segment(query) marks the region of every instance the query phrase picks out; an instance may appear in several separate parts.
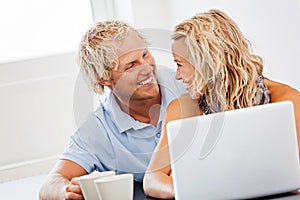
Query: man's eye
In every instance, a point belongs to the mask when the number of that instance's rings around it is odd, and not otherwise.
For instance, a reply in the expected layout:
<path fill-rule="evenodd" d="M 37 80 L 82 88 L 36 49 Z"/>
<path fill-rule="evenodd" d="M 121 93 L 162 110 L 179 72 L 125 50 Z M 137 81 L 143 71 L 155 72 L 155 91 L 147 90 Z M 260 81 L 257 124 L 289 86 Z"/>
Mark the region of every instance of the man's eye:
<path fill-rule="evenodd" d="M 134 64 L 129 64 L 131 65 L 126 66 L 125 71 L 132 69 L 134 66 Z"/>
<path fill-rule="evenodd" d="M 148 55 L 148 51 L 146 51 L 143 53 L 143 57 L 146 57 Z"/>

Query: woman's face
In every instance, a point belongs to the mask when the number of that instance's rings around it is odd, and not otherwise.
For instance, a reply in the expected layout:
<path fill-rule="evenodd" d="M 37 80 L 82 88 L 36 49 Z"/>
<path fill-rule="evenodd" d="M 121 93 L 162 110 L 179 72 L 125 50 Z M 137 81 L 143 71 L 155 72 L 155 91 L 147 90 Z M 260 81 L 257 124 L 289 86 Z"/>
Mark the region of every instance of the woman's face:
<path fill-rule="evenodd" d="M 172 47 L 172 52 L 174 60 L 175 61 L 177 65 L 177 69 L 176 78 L 178 80 L 182 80 L 190 94 L 195 94 L 195 92 L 193 88 L 191 88 L 192 81 L 193 81 L 195 76 L 194 71 L 194 67 L 189 61 L 189 56 L 186 44 L 184 38 L 181 38 L 174 41 Z"/>

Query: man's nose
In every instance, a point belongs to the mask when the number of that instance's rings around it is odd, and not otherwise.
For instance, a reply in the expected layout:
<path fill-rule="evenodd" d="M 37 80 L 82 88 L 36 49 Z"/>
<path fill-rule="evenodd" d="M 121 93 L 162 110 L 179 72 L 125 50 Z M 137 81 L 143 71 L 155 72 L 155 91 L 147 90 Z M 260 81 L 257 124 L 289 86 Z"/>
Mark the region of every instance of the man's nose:
<path fill-rule="evenodd" d="M 139 66 L 138 69 L 139 67 L 139 72 L 143 74 L 148 74 L 152 72 L 153 70 L 153 66 L 148 63 L 146 63 L 144 64 Z"/>

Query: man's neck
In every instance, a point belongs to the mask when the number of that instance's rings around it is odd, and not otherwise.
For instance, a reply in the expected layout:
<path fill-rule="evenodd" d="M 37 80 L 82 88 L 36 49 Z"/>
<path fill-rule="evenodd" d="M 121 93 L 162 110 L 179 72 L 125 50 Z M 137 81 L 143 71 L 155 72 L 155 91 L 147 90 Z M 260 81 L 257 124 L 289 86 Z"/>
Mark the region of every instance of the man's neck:
<path fill-rule="evenodd" d="M 160 115 L 161 97 L 161 95 L 157 95 L 157 97 L 150 99 L 140 100 L 135 99 L 127 101 L 130 103 L 126 103 L 122 102 L 119 98 L 116 98 L 116 99 L 122 110 L 128 114 L 136 120 L 141 122 L 151 124 L 155 126 L 156 126 Z"/>

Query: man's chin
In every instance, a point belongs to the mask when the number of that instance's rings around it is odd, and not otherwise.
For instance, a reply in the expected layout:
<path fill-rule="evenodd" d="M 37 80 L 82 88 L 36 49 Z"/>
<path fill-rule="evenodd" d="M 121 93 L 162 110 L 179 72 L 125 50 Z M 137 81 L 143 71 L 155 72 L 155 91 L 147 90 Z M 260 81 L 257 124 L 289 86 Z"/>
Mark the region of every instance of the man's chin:
<path fill-rule="evenodd" d="M 134 93 L 131 98 L 132 99 L 147 100 L 152 99 L 158 96 L 159 94 L 160 96 L 159 88 L 154 89 L 154 88 L 151 90 L 143 91 L 139 90 Z"/>

